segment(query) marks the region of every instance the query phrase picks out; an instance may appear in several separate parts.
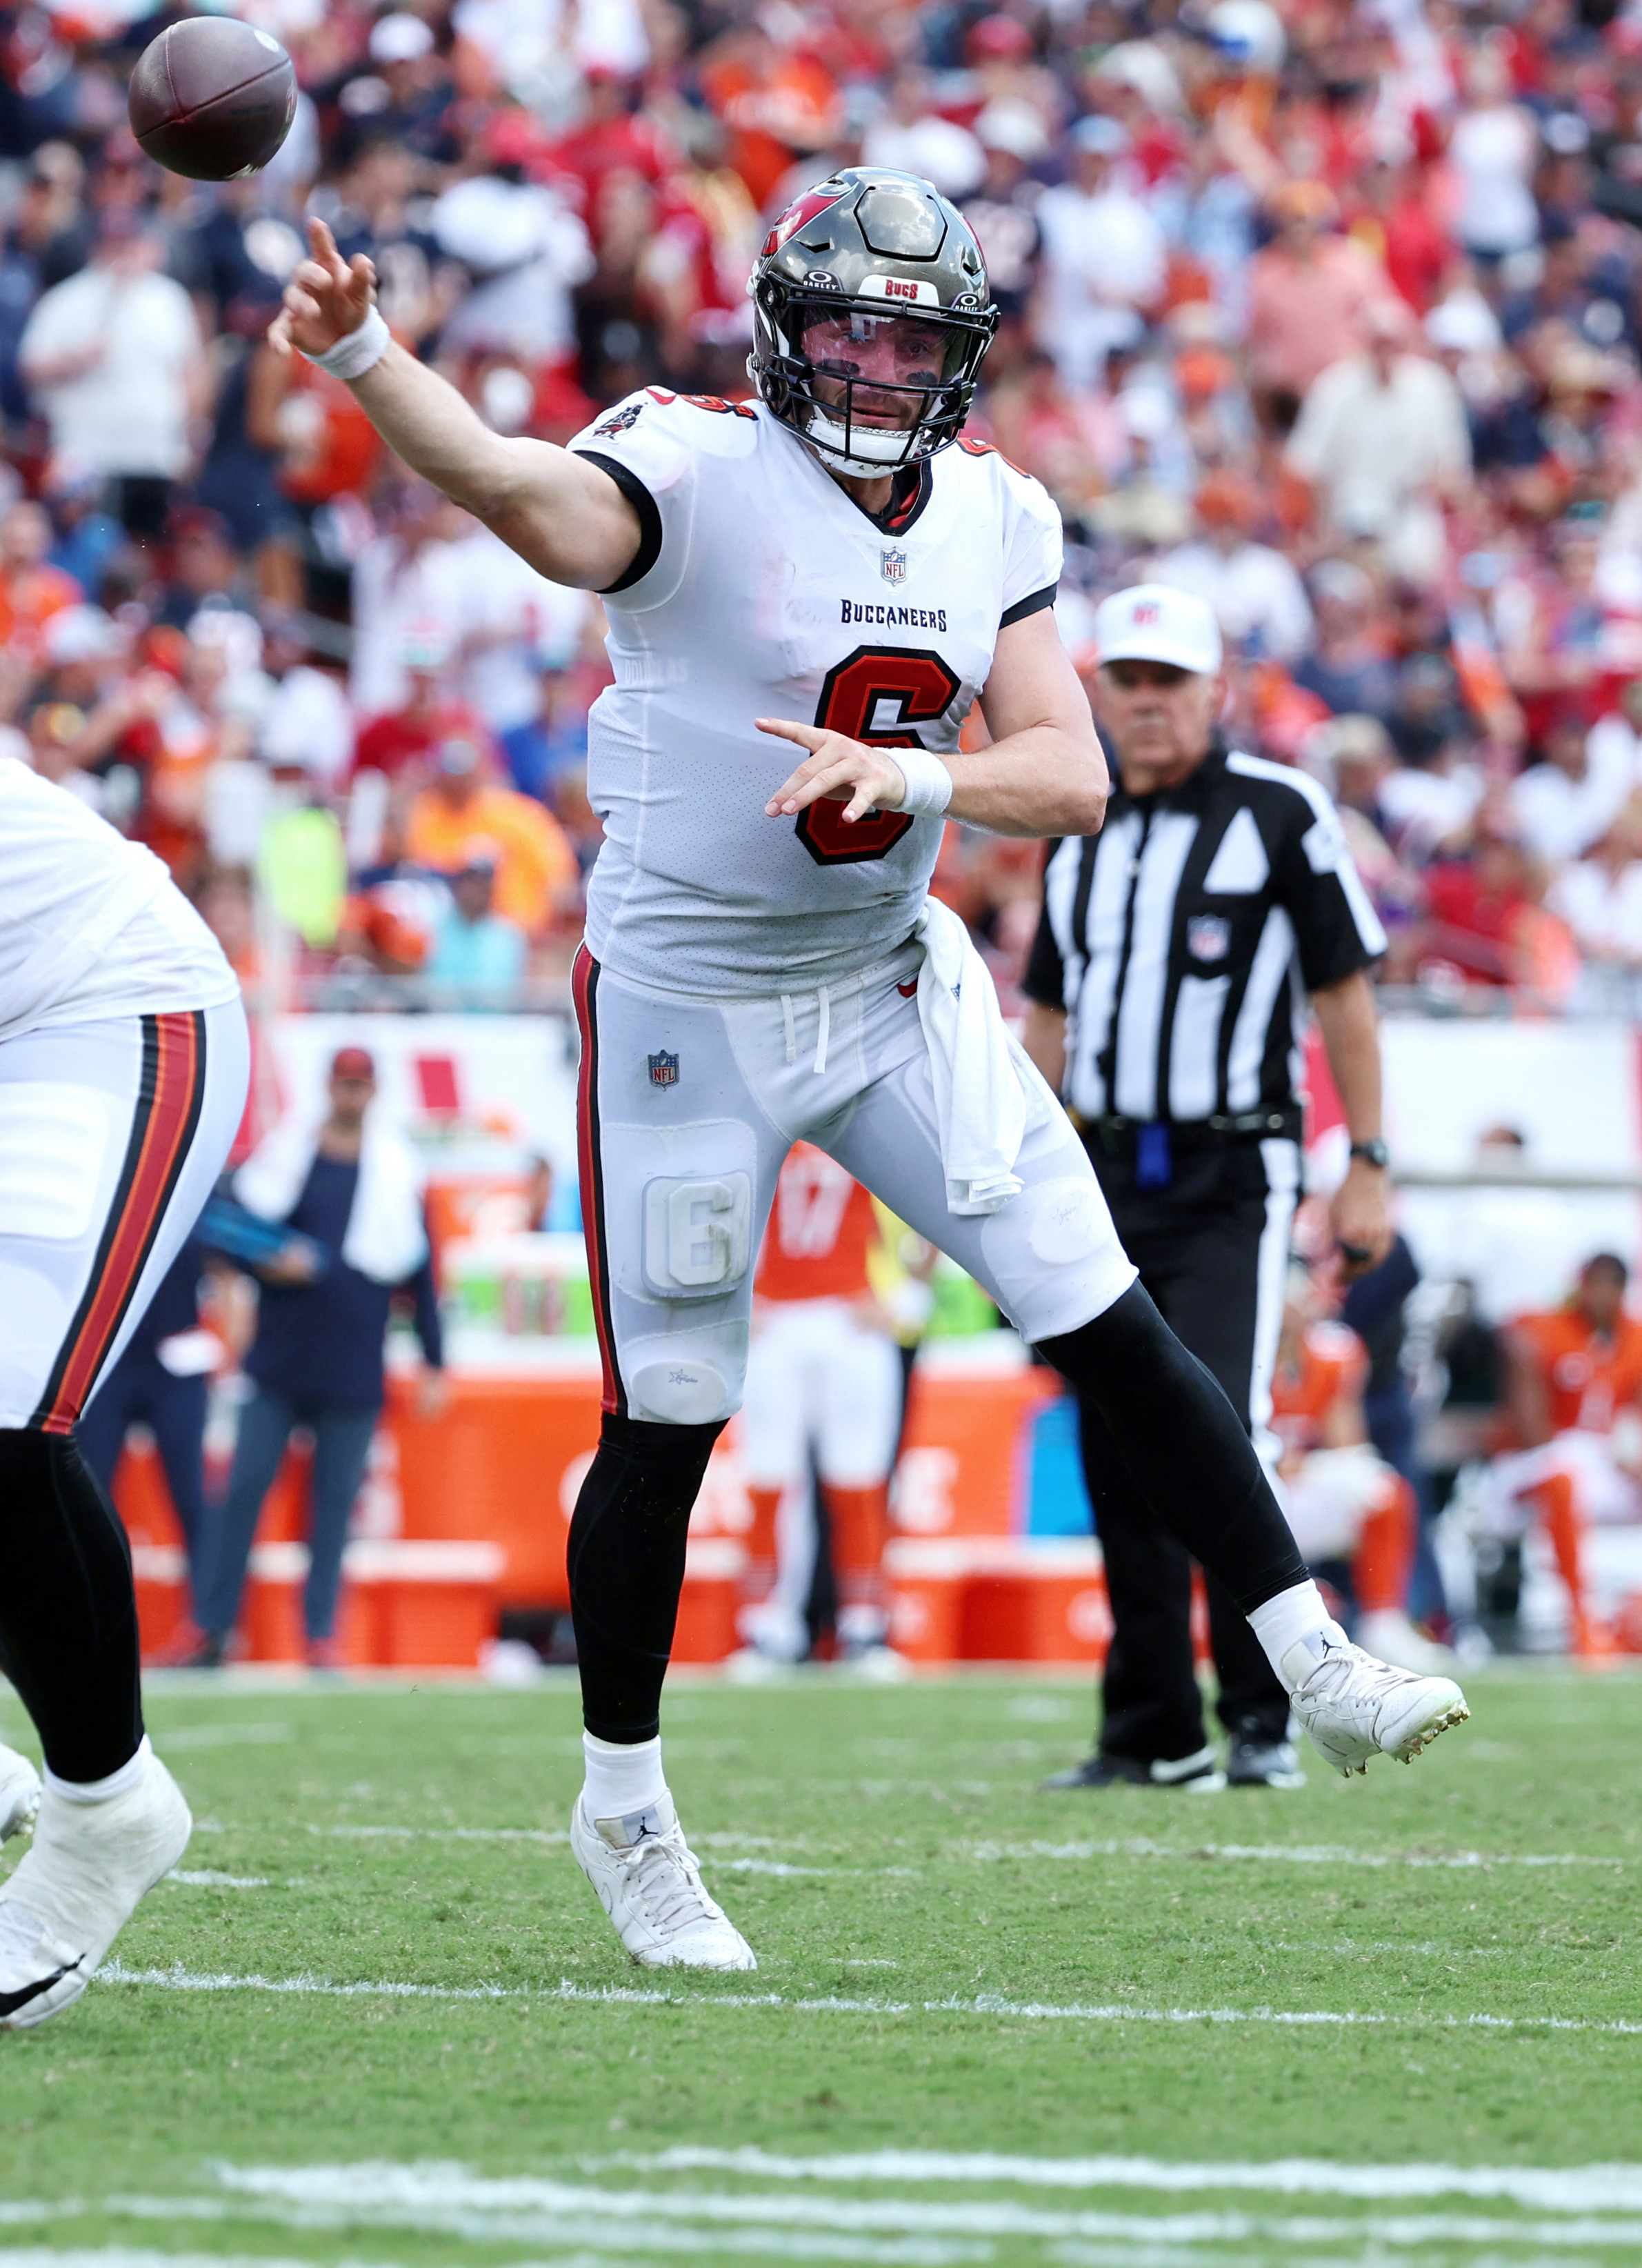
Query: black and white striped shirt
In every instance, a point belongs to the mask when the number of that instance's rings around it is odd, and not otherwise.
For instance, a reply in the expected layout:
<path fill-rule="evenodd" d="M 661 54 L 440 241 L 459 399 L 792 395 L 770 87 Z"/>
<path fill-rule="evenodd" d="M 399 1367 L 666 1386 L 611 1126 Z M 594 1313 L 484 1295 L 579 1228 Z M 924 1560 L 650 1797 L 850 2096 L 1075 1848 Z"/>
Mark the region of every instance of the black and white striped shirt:
<path fill-rule="evenodd" d="M 1388 942 L 1356 871 L 1332 802 L 1306 774 L 1216 746 L 1182 786 L 1138 799 L 1116 787 L 1101 834 L 1063 841 L 1047 867 L 1044 905 L 1023 989 L 1033 1001 L 1068 1011 L 1065 1101 L 1083 1116 L 1184 1123 L 1294 1108 L 1300 1091 L 1305 996 L 1368 968 Z"/>

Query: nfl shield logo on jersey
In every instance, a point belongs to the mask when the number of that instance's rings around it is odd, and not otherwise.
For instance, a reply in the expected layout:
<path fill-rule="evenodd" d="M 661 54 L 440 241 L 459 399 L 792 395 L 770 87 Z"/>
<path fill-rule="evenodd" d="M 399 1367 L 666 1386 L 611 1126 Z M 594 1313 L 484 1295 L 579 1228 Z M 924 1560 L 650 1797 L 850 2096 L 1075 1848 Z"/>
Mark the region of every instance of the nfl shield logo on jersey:
<path fill-rule="evenodd" d="M 675 1085 L 679 1082 L 680 1058 L 677 1053 L 663 1051 L 647 1057 L 650 1081 L 658 1087 L 665 1087 Z"/>
<path fill-rule="evenodd" d="M 1187 924 L 1187 941 L 1189 950 L 1193 958 L 1201 961 L 1215 961 L 1225 958 L 1229 949 L 1231 936 L 1230 924 L 1226 918 L 1213 914 L 1190 917 Z"/>
<path fill-rule="evenodd" d="M 906 578 L 909 554 L 903 549 L 891 548 L 880 552 L 880 567 L 883 578 L 891 585 L 902 585 Z"/>

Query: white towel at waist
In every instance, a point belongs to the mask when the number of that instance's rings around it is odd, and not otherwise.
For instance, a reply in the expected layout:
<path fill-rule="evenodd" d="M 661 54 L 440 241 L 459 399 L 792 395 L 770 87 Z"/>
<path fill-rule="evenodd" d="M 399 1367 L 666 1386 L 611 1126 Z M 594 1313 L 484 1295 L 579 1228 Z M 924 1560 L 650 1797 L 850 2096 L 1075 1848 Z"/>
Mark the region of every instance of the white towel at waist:
<path fill-rule="evenodd" d="M 917 1005 L 930 1057 L 948 1209 L 958 1216 L 976 1216 L 997 1211 L 1024 1186 L 1013 1170 L 1028 1121 L 1027 1096 L 1016 1066 L 1016 1050 L 1002 1019 L 993 982 L 961 917 L 939 900 L 925 901 L 916 927 L 926 954 L 918 976 Z"/>
<path fill-rule="evenodd" d="M 423 1177 L 420 1162 L 409 1143 L 379 1117 L 374 1106 L 364 1121 L 358 1179 L 342 1248 L 342 1258 L 365 1277 L 381 1284 L 401 1284 L 419 1269 L 429 1251 L 423 1206 Z M 293 1115 L 275 1126 L 233 1179 L 234 1196 L 251 1211 L 275 1223 L 287 1220 L 302 1194 L 317 1153 L 323 1113 L 317 1116 Z"/>

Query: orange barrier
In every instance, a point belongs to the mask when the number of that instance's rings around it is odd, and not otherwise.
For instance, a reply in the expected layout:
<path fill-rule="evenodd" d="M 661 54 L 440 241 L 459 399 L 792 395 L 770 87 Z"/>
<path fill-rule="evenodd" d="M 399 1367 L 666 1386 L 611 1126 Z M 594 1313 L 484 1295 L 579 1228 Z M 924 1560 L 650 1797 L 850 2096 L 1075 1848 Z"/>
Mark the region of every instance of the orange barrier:
<path fill-rule="evenodd" d="M 893 1642 L 913 1661 L 932 1665 L 958 1659 L 1096 1665 L 1104 1660 L 1112 1628 L 1099 1548 L 1092 1539 L 1042 1540 L 980 1536 L 934 1541 L 902 1537 L 892 1542 L 888 1556 Z"/>
<path fill-rule="evenodd" d="M 348 1659 L 362 1664 L 475 1666 L 502 1609 L 567 1609 L 565 1553 L 571 1513 L 600 1431 L 599 1376 L 577 1349 L 564 1347 L 565 1368 L 532 1374 L 468 1373 L 451 1377 L 446 1408 L 435 1418 L 419 1415 L 409 1383 L 392 1378 L 384 1416 L 348 1555 L 339 1636 Z M 991 1591 L 970 1604 L 955 1575 L 906 1574 L 897 1590 L 897 1639 L 917 1660 L 986 1658 L 1093 1660 L 1093 1610 L 1076 1605 L 1086 1581 L 1069 1572 L 1053 1600 L 1042 1591 L 1053 1552 L 1087 1547 L 1012 1544 L 1029 1418 L 1057 1388 L 1049 1373 L 962 1362 L 954 1351 L 917 1374 L 895 1507 L 904 1542 L 937 1555 L 968 1540 L 1032 1557 L 989 1563 Z M 739 1535 L 749 1518 L 732 1428 L 717 1450 L 695 1519 L 674 1658 L 710 1663 L 734 1650 Z M 306 1454 L 293 1448 L 269 1495 L 254 1551 L 241 1626 L 251 1660 L 284 1662 L 302 1658 L 299 1588 L 306 1568 Z M 183 1611 L 181 1541 L 153 1450 L 133 1443 L 121 1459 L 114 1493 L 133 1544 L 144 1650 L 151 1657 L 175 1636 Z M 970 1583 L 980 1564 L 971 1553 L 962 1582 Z M 1007 1631 L 1005 1653 L 987 1633 Z"/>

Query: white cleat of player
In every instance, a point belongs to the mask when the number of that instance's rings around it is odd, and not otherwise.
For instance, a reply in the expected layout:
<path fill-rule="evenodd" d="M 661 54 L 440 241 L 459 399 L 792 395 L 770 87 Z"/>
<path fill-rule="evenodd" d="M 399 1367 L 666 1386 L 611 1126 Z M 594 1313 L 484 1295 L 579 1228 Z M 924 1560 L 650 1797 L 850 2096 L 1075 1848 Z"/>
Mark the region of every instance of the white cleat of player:
<path fill-rule="evenodd" d="M 658 1802 L 628 1816 L 590 1821 L 578 1797 L 570 1823 L 571 1851 L 630 1955 L 644 1966 L 679 1966 L 720 1971 L 749 1971 L 758 1965 L 751 1949 L 702 1884 L 698 1860 L 687 1846 L 671 1796 L 665 1793 Z"/>
<path fill-rule="evenodd" d="M 1369 1758 L 1383 1752 L 1407 1763 L 1446 1729 L 1469 1718 L 1469 1710 L 1459 1686 L 1447 1677 L 1419 1675 L 1383 1663 L 1339 1636 L 1293 1649 L 1285 1659 L 1285 1669 L 1305 1668 L 1291 1695 L 1291 1707 L 1322 1756 L 1344 1776 L 1365 1772 Z"/>
<path fill-rule="evenodd" d="M 182 1858 L 193 1825 L 187 1802 L 165 1766 L 151 1752 L 137 1786 L 97 1804 L 76 1804 L 47 1788 L 40 1800 L 33 1844 L 0 1889 L 0 2029 L 29 2029 L 60 2013 L 79 1997 L 120 1930 L 147 1890 Z"/>
<path fill-rule="evenodd" d="M 33 1827 L 41 1795 L 41 1780 L 33 1764 L 26 1757 L 0 1744 L 0 1845 Z"/>

